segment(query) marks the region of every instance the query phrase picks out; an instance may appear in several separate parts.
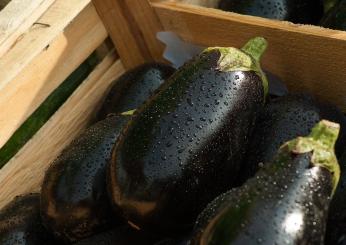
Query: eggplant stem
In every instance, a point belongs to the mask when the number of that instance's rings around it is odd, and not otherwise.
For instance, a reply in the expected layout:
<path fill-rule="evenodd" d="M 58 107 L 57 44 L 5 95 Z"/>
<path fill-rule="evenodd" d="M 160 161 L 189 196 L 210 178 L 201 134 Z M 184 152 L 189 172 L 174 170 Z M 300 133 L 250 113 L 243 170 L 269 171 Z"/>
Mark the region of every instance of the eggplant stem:
<path fill-rule="evenodd" d="M 338 137 L 340 129 L 340 125 L 326 120 L 319 121 L 319 123 L 315 125 L 310 134 L 306 137 L 299 137 L 293 140 L 288 142 L 280 148 L 283 150 L 288 146 L 288 151 L 296 154 L 300 154 L 305 153 L 312 152 L 311 162 L 314 166 L 318 166 L 326 168 L 333 176 L 333 195 L 336 189 L 340 176 L 340 167 L 337 158 L 336 159 L 334 147 Z"/>
<path fill-rule="evenodd" d="M 241 50 L 249 55 L 253 58 L 258 62 L 260 61 L 261 57 L 264 53 L 267 48 L 268 44 L 265 38 L 261 37 L 257 37 L 250 39 L 243 47 Z"/>

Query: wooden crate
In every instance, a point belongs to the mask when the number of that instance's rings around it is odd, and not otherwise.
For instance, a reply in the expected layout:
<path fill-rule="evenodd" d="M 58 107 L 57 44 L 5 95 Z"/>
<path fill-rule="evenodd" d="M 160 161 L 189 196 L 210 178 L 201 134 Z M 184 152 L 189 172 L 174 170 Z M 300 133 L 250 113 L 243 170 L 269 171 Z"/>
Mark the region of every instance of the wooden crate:
<path fill-rule="evenodd" d="M 346 33 L 317 27 L 301 25 L 226 12 L 183 3 L 179 1 L 141 0 L 60 0 L 22 0 L 28 7 L 24 8 L 8 28 L 3 32 L 2 24 L 7 22 L 3 12 L 10 8 L 11 2 L 0 14 L 0 106 L 1 110 L 0 123 L 0 146 L 42 101 L 55 88 L 92 52 L 103 43 L 107 36 L 111 37 L 120 60 L 114 52 L 109 52 L 102 61 L 70 98 L 9 163 L 0 170 L 0 207 L 7 203 L 16 195 L 39 189 L 45 171 L 51 162 L 59 153 L 88 123 L 114 78 L 120 75 L 126 70 L 150 60 L 162 61 L 164 45 L 157 40 L 156 35 L 158 31 L 173 31 L 186 41 L 205 46 L 240 46 L 251 37 L 262 36 L 268 40 L 269 44 L 268 52 L 264 56 L 263 67 L 281 77 L 287 84 L 291 90 L 309 91 L 324 99 L 332 101 L 346 111 L 346 74 L 343 70 L 346 66 L 344 55 L 346 48 Z"/>
<path fill-rule="evenodd" d="M 38 190 L 45 172 L 50 163 L 70 141 L 88 125 L 105 94 L 114 79 L 125 71 L 115 51 L 105 47 L 104 43 L 108 34 L 93 5 L 90 0 L 23 0 L 10 2 L 0 13 L 0 148 L 6 142 L 13 133 L 47 97 L 56 88 L 93 52 L 103 47 L 105 55 L 97 66 L 64 104 L 21 150 L 0 170 L 0 207 L 12 199 L 15 195 Z"/>

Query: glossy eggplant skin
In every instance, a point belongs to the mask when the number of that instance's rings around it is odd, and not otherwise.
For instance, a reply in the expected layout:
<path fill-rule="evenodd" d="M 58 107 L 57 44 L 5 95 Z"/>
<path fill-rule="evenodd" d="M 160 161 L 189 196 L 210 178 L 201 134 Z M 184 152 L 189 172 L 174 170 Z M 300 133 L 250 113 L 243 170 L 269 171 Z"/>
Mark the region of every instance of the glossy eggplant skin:
<path fill-rule="evenodd" d="M 333 105 L 323 102 L 318 101 L 312 96 L 308 94 L 289 94 L 289 95 L 277 98 L 270 101 L 263 109 L 259 116 L 247 151 L 246 158 L 242 166 L 241 175 L 238 180 L 239 186 L 249 178 L 253 176 L 263 164 L 270 162 L 282 144 L 287 141 L 300 136 L 307 136 L 316 123 L 323 119 L 335 122 L 340 124 L 341 128 L 338 140 L 336 144 L 336 153 L 337 157 L 341 156 L 344 150 L 346 143 L 346 119 L 342 112 Z"/>
<path fill-rule="evenodd" d="M 3 208 L 0 212 L 0 245 L 27 245 L 54 244 L 58 244 L 41 223 L 40 210 L 40 194 L 28 194 L 24 196 L 17 196 L 13 201 Z"/>
<path fill-rule="evenodd" d="M 153 95 L 156 89 L 169 77 L 175 72 L 174 68 L 168 65 L 161 63 L 148 63 L 139 66 L 127 72 L 115 81 L 115 85 L 111 89 L 104 102 L 98 114 L 98 120 L 102 120 L 110 113 L 118 114 L 136 109 L 142 105 L 149 97 Z"/>
<path fill-rule="evenodd" d="M 106 165 L 111 156 L 111 151 L 115 142 L 124 126 L 129 120 L 130 116 L 110 116 L 90 127 L 76 139 L 60 154 L 47 171 L 42 185 L 41 204 L 41 213 L 44 224 L 50 230 L 57 236 L 68 242 L 73 242 L 107 229 L 114 223 L 119 223 L 122 218 L 111 216 L 112 210 L 110 206 L 106 188 Z"/>
<path fill-rule="evenodd" d="M 339 30 L 346 31 L 346 1 L 344 0 L 340 0 L 335 6 L 331 8 L 321 21 L 320 25 L 327 28 Z"/>
<path fill-rule="evenodd" d="M 331 201 L 329 211 L 327 224 L 325 244 L 328 245 L 342 245 L 346 244 L 346 151 L 339 161 L 341 170 L 341 174 L 339 183 L 335 193 Z"/>
<path fill-rule="evenodd" d="M 263 17 L 271 19 L 276 19 L 281 20 L 290 21 L 294 23 L 307 24 L 317 24 L 321 20 L 324 11 L 323 4 L 321 0 L 257 0 L 221 0 L 219 3 L 218 8 L 226 11 L 230 11 L 238 13 L 250 15 Z"/>
<path fill-rule="evenodd" d="M 152 245 L 156 239 L 140 231 L 135 230 L 129 226 L 123 225 L 124 226 L 117 227 L 113 229 L 93 236 L 80 241 L 73 245 L 138 245 Z"/>
<path fill-rule="evenodd" d="M 221 196 L 212 203 L 204 213 L 209 212 L 214 209 L 217 211 L 211 215 L 207 214 L 201 215 L 209 217 L 200 217 L 199 223 L 206 223 L 206 227 L 198 223 L 199 232 L 191 244 L 202 244 L 208 240 L 208 244 L 256 244 L 257 242 L 265 244 L 306 244 L 323 244 L 329 199 L 332 191 L 332 187 L 331 176 L 327 169 L 320 167 L 309 169 L 311 154 L 302 154 L 290 159 L 285 163 L 292 166 L 277 172 L 274 176 L 261 173 L 257 175 L 242 187 L 234 189 Z M 209 227 L 211 223 L 214 223 L 213 227 Z M 290 235 L 290 229 L 294 230 Z"/>
<path fill-rule="evenodd" d="M 188 243 L 190 239 L 191 238 L 186 239 L 188 238 L 178 238 L 174 239 L 173 238 L 169 239 L 165 239 L 158 242 L 153 245 L 188 245 Z"/>
<path fill-rule="evenodd" d="M 209 201 L 232 186 L 238 173 L 247 142 L 258 112 L 263 105 L 265 96 L 263 81 L 256 71 L 221 71 L 218 65 L 221 55 L 220 50 L 214 49 L 201 54 L 178 70 L 164 85 L 158 93 L 140 109 L 138 113 L 128 126 L 114 148 L 109 170 L 108 183 L 109 191 L 114 207 L 120 207 L 126 219 L 140 228 L 169 234 L 173 232 L 187 229 L 191 226 L 198 214 Z"/>
<path fill-rule="evenodd" d="M 195 227 L 195 235 L 190 245 L 203 244 L 213 245 L 226 244 L 238 245 L 249 244 L 318 244 L 322 245 L 324 241 L 325 227 L 330 200 L 337 184 L 337 178 L 335 174 L 340 170 L 325 167 L 332 162 L 337 168 L 337 161 L 334 154 L 333 159 L 325 165 L 320 161 L 312 160 L 321 153 L 314 148 L 310 151 L 298 149 L 301 145 L 310 144 L 297 141 L 296 145 L 291 148 L 291 142 L 282 147 L 272 162 L 256 174 L 254 178 L 250 179 L 242 186 L 231 190 L 220 196 L 210 203 L 198 218 Z M 327 154 L 333 154 L 331 150 Z"/>

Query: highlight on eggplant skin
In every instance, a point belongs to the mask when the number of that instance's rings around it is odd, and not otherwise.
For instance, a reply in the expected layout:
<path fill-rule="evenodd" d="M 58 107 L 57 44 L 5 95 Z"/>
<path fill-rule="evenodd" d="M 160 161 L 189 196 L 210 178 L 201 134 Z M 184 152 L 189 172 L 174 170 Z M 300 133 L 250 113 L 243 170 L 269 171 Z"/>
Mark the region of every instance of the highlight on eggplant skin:
<path fill-rule="evenodd" d="M 264 103 L 268 89 L 267 81 L 259 65 L 260 58 L 266 47 L 266 41 L 262 38 L 256 38 L 249 41 L 241 50 L 233 48 L 209 48 L 180 69 L 167 80 L 158 93 L 143 106 L 129 123 L 115 146 L 108 172 L 108 186 L 113 206 L 121 210 L 125 218 L 140 228 L 164 233 L 177 232 L 190 228 L 198 214 L 208 202 L 231 187 L 239 170 L 241 161 L 256 117 Z"/>
<path fill-rule="evenodd" d="M 312 130 L 311 134 L 306 137 L 299 137 L 284 144 L 280 149 L 271 163 L 266 166 L 239 188 L 235 188 L 221 195 L 208 205 L 198 218 L 195 227 L 195 234 L 191 241 L 191 245 L 242 244 L 324 244 L 325 229 L 330 201 L 337 186 L 340 174 L 340 169 L 334 151 L 334 147 L 339 131 L 339 125 L 328 121 L 321 121 Z"/>
<path fill-rule="evenodd" d="M 0 245 L 31 245 L 46 244 L 59 245 L 58 241 L 46 230 L 41 221 L 40 212 L 40 194 L 36 193 L 34 193 L 16 197 L 8 204 L 0 210 Z"/>
<path fill-rule="evenodd" d="M 41 193 L 41 213 L 44 224 L 48 229 L 58 237 L 68 242 L 74 242 L 102 231 L 108 229 L 115 224 L 122 223 L 123 219 L 112 211 L 109 201 L 106 185 L 106 167 L 111 155 L 112 149 L 123 128 L 129 120 L 131 116 L 115 116 L 113 115 L 91 126 L 80 135 L 68 146 L 64 150 L 53 162 L 46 172 L 42 186 Z"/>

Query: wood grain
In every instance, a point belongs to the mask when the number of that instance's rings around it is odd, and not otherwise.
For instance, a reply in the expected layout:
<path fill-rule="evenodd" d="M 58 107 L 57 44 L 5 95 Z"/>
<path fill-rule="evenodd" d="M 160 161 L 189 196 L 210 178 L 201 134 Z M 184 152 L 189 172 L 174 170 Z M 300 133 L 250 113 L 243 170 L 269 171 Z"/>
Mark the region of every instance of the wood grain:
<path fill-rule="evenodd" d="M 134 19 L 135 23 L 134 24 L 138 27 L 141 34 L 151 55 L 151 58 L 154 60 L 163 62 L 164 61 L 162 57 L 163 52 L 165 47 L 164 44 L 159 41 L 156 37 L 157 32 L 159 32 L 163 30 L 161 23 L 156 14 L 149 1 L 145 0 L 137 1 L 139 0 L 125 0 L 126 5 Z"/>
<path fill-rule="evenodd" d="M 138 30 L 133 24 L 134 23 L 133 18 L 129 12 L 124 1 L 122 0 L 92 0 L 93 3 L 109 34 L 116 47 L 118 53 L 125 67 L 129 69 L 146 62 L 146 60 L 151 60 L 150 52 L 148 51 L 141 35 Z"/>
<path fill-rule="evenodd" d="M 88 4 L 79 14 L 72 19 L 72 22 L 59 32 L 55 32 L 47 40 L 47 48 L 42 49 L 38 55 L 32 58 L 28 64 L 20 70 L 12 70 L 13 66 L 26 60 L 16 56 L 24 47 L 23 45 L 32 40 L 29 36 L 35 36 L 38 38 L 48 38 L 45 34 L 45 30 L 39 29 L 26 34 L 29 39 L 23 38 L 20 42 L 2 58 L 0 58 L 0 63 L 2 68 L 0 72 L 0 94 L 0 112 L 0 147 L 4 145 L 14 132 L 32 113 L 57 86 L 70 74 L 100 45 L 107 36 L 107 33 L 92 4 Z M 30 51 L 29 50 L 22 51 L 26 53 Z M 67 10 L 63 10 L 62 15 Z M 60 16 L 56 12 L 55 16 Z"/>
<path fill-rule="evenodd" d="M 23 33 L 36 22 L 39 17 L 50 7 L 55 0 L 18 0 L 9 2 L 6 6 L 0 13 L 0 57 L 4 54 Z"/>
<path fill-rule="evenodd" d="M 186 4 L 190 4 L 206 7 L 212 8 L 216 8 L 217 7 L 220 0 L 176 0 L 176 2 L 178 2 Z"/>
<path fill-rule="evenodd" d="M 6 69 L 0 69 L 0 89 L 7 85 L 14 77 L 38 55 L 60 34 L 61 34 L 68 24 L 75 19 L 78 14 L 90 3 L 90 0 L 72 0 L 68 1 L 62 0 L 56 0 L 49 10 L 45 12 L 43 16 L 37 20 L 40 24 L 33 25 L 27 33 L 20 38 L 11 49 L 11 52 L 7 52 L 4 56 L 0 57 L 0 67 L 6 67 Z"/>
<path fill-rule="evenodd" d="M 119 55 L 124 65 L 128 70 L 144 63 L 155 60 L 162 60 L 162 54 L 164 47 L 156 38 L 156 33 L 162 29 L 161 25 L 148 0 L 92 0 L 111 37 L 117 49 Z"/>
<path fill-rule="evenodd" d="M 0 208 L 5 205 L 17 195 L 35 191 L 39 191 L 42 180 L 46 170 L 50 164 L 56 157 L 82 130 L 88 126 L 89 122 L 95 115 L 95 110 L 112 84 L 112 81 L 123 73 L 124 69 L 120 61 L 115 61 L 115 55 L 109 55 L 95 69 L 90 75 L 65 103 L 25 146 L 20 151 L 16 156 L 1 169 L 0 174 Z"/>
<path fill-rule="evenodd" d="M 346 112 L 346 74 L 344 70 L 346 66 L 345 52 L 346 48 L 346 32 L 331 30 L 312 26 L 292 24 L 293 23 L 272 20 L 256 17 L 224 12 L 219 10 L 178 3 L 166 2 L 154 2 L 153 5 L 163 25 L 165 30 L 176 32 L 186 41 L 205 46 L 231 46 L 240 47 L 249 39 L 255 36 L 263 36 L 269 41 L 269 47 L 263 58 L 263 67 L 280 77 L 292 91 L 308 91 L 326 100 L 334 102 Z"/>

